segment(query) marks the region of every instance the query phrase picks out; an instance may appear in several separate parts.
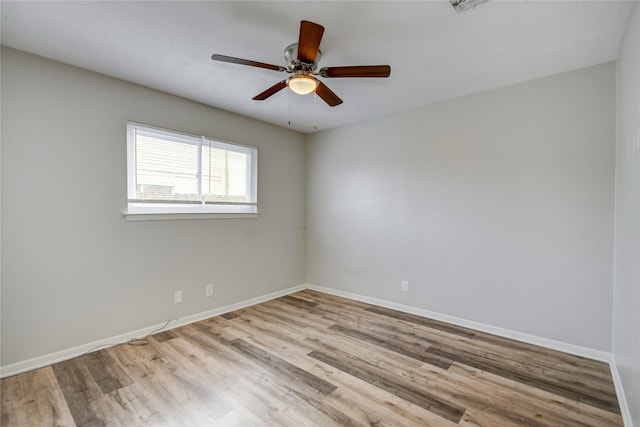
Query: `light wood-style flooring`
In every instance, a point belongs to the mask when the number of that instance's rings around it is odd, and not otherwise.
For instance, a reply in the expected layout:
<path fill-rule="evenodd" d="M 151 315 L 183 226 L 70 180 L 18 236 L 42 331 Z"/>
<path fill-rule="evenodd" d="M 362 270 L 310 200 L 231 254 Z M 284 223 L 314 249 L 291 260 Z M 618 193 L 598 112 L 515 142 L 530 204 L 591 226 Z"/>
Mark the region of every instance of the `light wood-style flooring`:
<path fill-rule="evenodd" d="M 118 345 L 51 366 L 1 380 L 1 426 L 332 426 L 622 426 L 622 420 L 608 364 L 595 361 L 392 310 L 308 290 L 151 336 L 146 346 Z"/>

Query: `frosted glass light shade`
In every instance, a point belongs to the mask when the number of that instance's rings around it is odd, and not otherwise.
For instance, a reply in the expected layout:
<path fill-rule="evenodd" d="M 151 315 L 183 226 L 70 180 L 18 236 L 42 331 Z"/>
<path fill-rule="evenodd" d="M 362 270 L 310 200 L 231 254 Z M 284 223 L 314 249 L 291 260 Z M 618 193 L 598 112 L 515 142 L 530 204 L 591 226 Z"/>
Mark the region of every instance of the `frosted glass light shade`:
<path fill-rule="evenodd" d="M 308 76 L 291 76 L 288 81 L 288 86 L 294 93 L 302 95 L 308 94 L 314 91 L 318 84 L 317 80 L 315 78 Z"/>

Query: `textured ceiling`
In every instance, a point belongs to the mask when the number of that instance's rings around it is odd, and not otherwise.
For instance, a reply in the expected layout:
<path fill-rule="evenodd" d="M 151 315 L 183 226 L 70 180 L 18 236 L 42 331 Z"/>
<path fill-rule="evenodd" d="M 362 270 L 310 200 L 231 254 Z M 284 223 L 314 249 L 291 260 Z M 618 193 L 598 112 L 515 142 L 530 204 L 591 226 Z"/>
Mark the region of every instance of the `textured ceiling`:
<path fill-rule="evenodd" d="M 1 1 L 2 44 L 21 50 L 181 96 L 209 105 L 307 133 L 312 132 L 314 122 L 321 130 L 363 121 L 430 104 L 438 101 L 609 61 L 615 60 L 634 1 L 489 1 L 463 13 L 457 13 L 447 0 L 440 1 L 342 2 L 201 1 L 27 2 Z M 345 104 L 331 108 L 312 95 L 298 96 L 284 90 L 265 101 L 252 101 L 252 97 L 288 76 L 284 73 L 212 61 L 211 54 L 216 53 L 286 66 L 282 51 L 288 44 L 297 42 L 299 24 L 305 18 L 326 27 L 321 47 L 323 55 L 318 67 L 349 65 L 390 64 L 392 69 L 390 79 L 323 79 Z"/>

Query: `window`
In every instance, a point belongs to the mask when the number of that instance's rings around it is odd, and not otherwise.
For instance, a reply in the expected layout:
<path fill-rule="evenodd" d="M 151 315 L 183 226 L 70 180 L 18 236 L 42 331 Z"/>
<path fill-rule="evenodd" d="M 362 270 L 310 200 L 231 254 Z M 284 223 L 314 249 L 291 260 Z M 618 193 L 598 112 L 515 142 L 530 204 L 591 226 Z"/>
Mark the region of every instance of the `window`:
<path fill-rule="evenodd" d="M 143 219 L 161 219 L 150 215 L 161 215 L 165 218 L 195 214 L 226 214 L 230 216 L 257 215 L 257 196 L 256 191 L 257 169 L 257 148 L 227 143 L 210 139 L 203 136 L 195 136 L 135 123 L 127 122 L 128 201 L 128 209 L 125 215 L 148 215 Z"/>

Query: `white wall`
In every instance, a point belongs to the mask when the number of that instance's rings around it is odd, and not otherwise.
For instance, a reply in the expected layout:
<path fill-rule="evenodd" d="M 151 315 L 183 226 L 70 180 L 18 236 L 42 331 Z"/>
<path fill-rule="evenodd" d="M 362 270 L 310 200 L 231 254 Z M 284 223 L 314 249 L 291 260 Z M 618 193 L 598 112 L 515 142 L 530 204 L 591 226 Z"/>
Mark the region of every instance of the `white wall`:
<path fill-rule="evenodd" d="M 165 322 L 169 318 L 182 317 L 305 283 L 305 141 L 303 135 L 135 85 L 9 49 L 2 49 L 2 337 L 2 366 Z M 120 213 L 126 207 L 126 119 L 258 147 L 259 165 L 259 208 L 262 213 L 258 219 L 127 222 Z M 184 291 L 184 303 L 177 305 L 173 303 L 174 290 Z M 204 290 L 207 283 L 215 284 L 214 297 L 204 298 Z"/>
<path fill-rule="evenodd" d="M 365 124 L 321 132 L 307 138 L 307 278 L 314 285 L 388 301 L 601 351 L 611 351 L 613 213 L 615 122 L 615 67 L 610 63 L 461 98 Z M 400 280 L 409 280 L 410 293 L 400 293 Z"/>
<path fill-rule="evenodd" d="M 625 395 L 634 425 L 640 426 L 640 5 L 636 3 L 631 16 L 619 57 L 617 69 L 617 135 L 616 168 L 615 241 L 614 278 L 613 345 L 613 353 L 622 382 Z"/>

